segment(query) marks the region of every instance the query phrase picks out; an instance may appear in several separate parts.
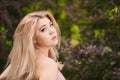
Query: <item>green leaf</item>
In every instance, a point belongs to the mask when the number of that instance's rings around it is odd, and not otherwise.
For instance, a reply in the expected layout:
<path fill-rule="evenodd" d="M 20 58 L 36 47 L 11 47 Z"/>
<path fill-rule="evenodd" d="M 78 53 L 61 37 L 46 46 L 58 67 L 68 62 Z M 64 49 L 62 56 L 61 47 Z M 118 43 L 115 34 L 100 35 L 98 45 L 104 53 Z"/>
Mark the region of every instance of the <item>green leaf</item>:
<path fill-rule="evenodd" d="M 0 27 L 0 32 L 4 32 L 5 31 L 5 27 L 6 26 L 2 25 Z"/>

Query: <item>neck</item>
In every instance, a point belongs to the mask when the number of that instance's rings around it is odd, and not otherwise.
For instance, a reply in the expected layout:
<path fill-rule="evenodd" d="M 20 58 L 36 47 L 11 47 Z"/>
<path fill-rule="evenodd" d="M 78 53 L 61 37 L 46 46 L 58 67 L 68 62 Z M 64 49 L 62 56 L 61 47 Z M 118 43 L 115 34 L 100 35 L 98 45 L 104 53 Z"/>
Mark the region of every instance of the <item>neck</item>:
<path fill-rule="evenodd" d="M 41 54 L 48 57 L 49 50 L 50 48 L 43 47 L 39 47 L 38 49 L 37 47 L 38 54 Z"/>

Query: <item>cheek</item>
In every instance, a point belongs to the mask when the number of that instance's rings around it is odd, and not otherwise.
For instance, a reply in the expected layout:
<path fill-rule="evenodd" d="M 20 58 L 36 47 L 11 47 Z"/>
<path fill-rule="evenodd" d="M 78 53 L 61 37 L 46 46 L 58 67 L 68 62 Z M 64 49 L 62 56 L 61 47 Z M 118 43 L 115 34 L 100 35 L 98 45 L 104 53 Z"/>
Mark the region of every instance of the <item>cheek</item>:
<path fill-rule="evenodd" d="M 48 39 L 48 36 L 44 34 L 38 34 L 36 37 L 37 42 L 39 45 L 43 45 L 47 43 Z"/>

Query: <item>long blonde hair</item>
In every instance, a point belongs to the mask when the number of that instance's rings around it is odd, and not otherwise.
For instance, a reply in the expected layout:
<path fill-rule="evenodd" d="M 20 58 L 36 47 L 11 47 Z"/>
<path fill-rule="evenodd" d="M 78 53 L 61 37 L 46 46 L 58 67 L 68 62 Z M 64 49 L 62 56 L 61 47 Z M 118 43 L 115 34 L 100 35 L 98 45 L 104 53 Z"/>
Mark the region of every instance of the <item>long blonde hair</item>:
<path fill-rule="evenodd" d="M 58 25 L 55 20 L 51 13 L 44 11 L 38 11 L 30 13 L 24 17 L 18 25 L 14 34 L 14 41 L 12 49 L 9 56 L 8 60 L 11 66 L 11 67 L 6 77 L 7 80 L 24 80 L 22 79 L 29 80 L 34 79 L 35 71 L 35 63 L 37 55 L 35 51 L 35 47 L 33 42 L 33 38 L 35 33 L 35 26 L 37 26 L 39 18 L 47 17 L 49 19 L 53 22 L 53 26 L 54 24 L 56 31 L 57 29 L 58 37 L 59 41 L 58 46 L 60 45 L 60 31 Z M 56 47 L 52 49 L 50 49 L 49 53 L 49 57 L 55 60 L 57 60 L 57 55 L 58 55 L 56 51 Z"/>

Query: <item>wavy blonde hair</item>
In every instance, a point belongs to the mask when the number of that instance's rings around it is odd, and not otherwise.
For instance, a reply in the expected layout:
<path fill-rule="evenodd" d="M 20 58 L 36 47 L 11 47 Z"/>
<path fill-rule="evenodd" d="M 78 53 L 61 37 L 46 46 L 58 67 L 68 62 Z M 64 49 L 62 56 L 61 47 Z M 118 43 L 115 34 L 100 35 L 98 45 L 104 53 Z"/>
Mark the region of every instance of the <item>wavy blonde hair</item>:
<path fill-rule="evenodd" d="M 8 61 L 10 63 L 11 67 L 6 77 L 7 80 L 29 80 L 34 79 L 35 73 L 35 63 L 37 55 L 35 51 L 35 47 L 33 41 L 33 40 L 35 33 L 35 26 L 39 25 L 38 24 L 38 20 L 41 18 L 46 17 L 52 21 L 54 26 L 57 31 L 59 41 L 58 46 L 60 45 L 60 31 L 58 25 L 53 16 L 51 13 L 44 11 L 35 11 L 37 12 L 33 12 L 26 15 L 21 21 L 18 25 L 14 34 L 14 41 L 12 49 L 9 56 Z M 55 60 L 57 60 L 57 49 L 56 51 L 57 46 L 54 48 L 50 49 L 49 53 L 49 57 Z"/>

